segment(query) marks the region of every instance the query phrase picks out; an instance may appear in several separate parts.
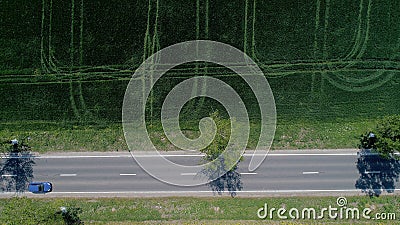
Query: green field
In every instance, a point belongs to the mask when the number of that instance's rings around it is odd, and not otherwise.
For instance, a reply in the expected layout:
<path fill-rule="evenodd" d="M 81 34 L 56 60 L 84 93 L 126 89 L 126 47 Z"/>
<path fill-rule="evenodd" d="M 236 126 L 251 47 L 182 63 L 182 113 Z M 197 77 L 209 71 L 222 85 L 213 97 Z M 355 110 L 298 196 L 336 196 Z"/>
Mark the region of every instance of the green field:
<path fill-rule="evenodd" d="M 318 220 L 304 219 L 293 220 L 289 219 L 279 219 L 274 213 L 272 220 L 268 217 L 264 220 L 257 218 L 257 210 L 267 203 L 269 208 L 279 208 L 283 207 L 288 210 L 295 208 L 301 212 L 305 208 L 313 208 L 318 212 L 323 208 L 331 207 L 340 209 L 336 202 L 337 197 L 307 197 L 260 197 L 248 198 L 240 197 L 236 198 L 224 197 L 199 198 L 187 197 L 141 198 L 96 198 L 92 199 L 82 198 L 55 199 L 25 198 L 17 198 L 5 199 L 0 202 L 0 223 L 11 222 L 29 224 L 37 224 L 38 220 L 42 224 L 57 224 L 56 220 L 52 216 L 61 206 L 68 207 L 79 207 L 83 210 L 79 217 L 87 224 L 130 224 L 134 223 L 145 224 L 158 224 L 162 223 L 173 224 L 267 224 L 351 224 L 376 224 L 375 222 L 382 224 L 399 224 L 399 196 L 382 196 L 378 198 L 360 197 L 347 197 L 347 208 L 358 208 L 361 213 L 364 208 L 371 208 L 371 219 L 378 213 L 395 213 L 396 217 L 391 220 L 370 220 L 363 218 L 360 213 L 360 219 L 346 219 L 344 214 L 336 219 L 330 219 L 326 211 L 323 218 Z"/>
<path fill-rule="evenodd" d="M 5 118 L 0 125 L 0 131 L 2 139 L 8 139 L 16 137 L 32 137 L 31 144 L 37 152 L 54 151 L 104 151 L 127 150 L 124 140 L 121 121 L 121 111 L 123 97 L 128 80 L 124 78 L 108 80 L 99 80 L 93 81 L 63 81 L 22 83 L 8 83 L 2 84 L 1 95 L 6 97 L 2 99 L 1 118 Z M 313 76 L 306 72 L 299 72 L 289 76 L 269 78 L 276 102 L 278 123 L 273 148 L 278 149 L 315 148 L 353 148 L 357 146 L 359 135 L 374 128 L 376 120 L 382 116 L 399 113 L 399 106 L 400 92 L 398 92 L 400 76 L 393 76 L 388 82 L 381 86 L 370 90 L 357 92 L 342 90 L 326 81 L 322 82 L 324 75 Z M 163 139 L 162 128 L 159 121 L 160 109 L 163 99 L 172 87 L 188 76 L 176 77 L 175 73 L 171 72 L 157 84 L 152 106 L 147 102 L 147 110 L 148 122 L 152 124 L 148 128 L 156 146 L 161 149 L 172 150 L 176 149 Z M 258 134 L 260 125 L 258 106 L 254 96 L 247 86 L 242 85 L 239 77 L 221 70 L 221 74 L 216 76 L 233 86 L 244 100 L 249 113 L 252 129 L 248 148 L 254 148 L 258 139 Z M 214 101 L 207 99 L 203 102 L 198 99 L 187 105 L 181 113 L 182 128 L 186 133 L 198 132 L 198 119 L 205 116 L 217 108 L 224 113 L 223 107 Z M 312 88 L 312 77 L 324 84 L 322 88 Z"/>
<path fill-rule="evenodd" d="M 23 1 L 1 2 L 0 6 L 7 10 L 1 11 L 3 29 L 0 34 L 0 136 L 2 140 L 18 137 L 31 136 L 34 149 L 39 152 L 54 151 L 105 151 L 126 150 L 121 125 L 121 110 L 124 93 L 129 80 L 142 60 L 159 49 L 178 42 L 196 39 L 209 39 L 233 45 L 248 54 L 262 69 L 270 84 L 276 101 L 278 124 L 273 148 L 356 148 L 358 136 L 375 126 L 375 122 L 379 117 L 400 113 L 400 26 L 400 2 L 393 0 L 377 2 L 370 0 L 349 1 L 341 0 L 291 1 L 264 1 L 248 0 L 241 2 L 199 0 L 195 2 L 179 1 L 122 1 L 117 5 L 104 0 L 97 3 L 41 1 L 29 6 Z M 146 114 L 150 132 L 156 147 L 166 150 L 176 149 L 163 139 L 159 118 L 162 102 L 168 92 L 178 83 L 196 75 L 213 76 L 226 82 L 234 88 L 245 102 L 253 127 L 248 148 L 254 148 L 258 137 L 259 119 L 259 109 L 254 95 L 244 81 L 231 71 L 213 64 L 193 63 L 174 68 L 156 83 L 153 94 L 147 102 Z M 217 109 L 224 112 L 220 104 L 208 99 L 204 101 L 198 98 L 188 104 L 181 114 L 184 133 L 197 135 L 197 121 Z M 194 94 L 200 94 L 206 86 L 200 83 L 192 87 Z M 11 10 L 19 5 L 26 11 L 21 15 Z M 145 77 L 145 83 L 153 78 Z"/>
<path fill-rule="evenodd" d="M 56 1 L 50 0 L 34 1 L 15 0 L 0 2 L 0 153 L 10 149 L 9 140 L 30 138 L 28 143 L 34 152 L 40 153 L 74 151 L 127 151 L 122 124 L 122 106 L 126 88 L 135 71 L 144 60 L 159 50 L 177 43 L 193 40 L 210 40 L 222 42 L 240 49 L 254 60 L 264 73 L 273 91 L 277 113 L 277 126 L 272 149 L 321 149 L 356 148 L 361 134 L 374 129 L 379 118 L 400 113 L 400 0 L 394 0 L 273 0 L 269 1 L 253 0 L 234 1 L 228 0 L 141 0 L 97 1 L 75 0 Z M 241 197 L 227 197 L 109 198 L 20 198 L 0 199 L 0 224 L 63 224 L 59 215 L 54 216 L 61 206 L 82 208 L 80 218 L 87 224 L 266 224 L 376 224 L 376 220 L 264 220 L 257 219 L 256 211 L 266 203 L 275 207 L 295 208 L 336 206 L 336 198 L 315 196 L 293 197 Z M 159 149 L 169 151 L 178 149 L 166 139 L 160 120 L 161 107 L 168 93 L 179 83 L 195 76 L 212 76 L 229 84 L 242 98 L 250 118 L 251 128 L 248 150 L 256 147 L 260 132 L 260 110 L 254 94 L 244 80 L 232 71 L 212 63 L 197 62 L 178 66 L 168 72 L 156 83 L 150 96 L 145 102 L 147 127 L 154 145 Z M 198 121 L 218 109 L 224 120 L 230 119 L 222 105 L 208 98 L 196 98 L 186 104 L 180 115 L 181 128 L 186 135 L 193 138 L 199 135 Z M 396 220 L 378 221 L 382 224 L 400 224 L 400 197 L 396 195 L 383 195 L 379 197 L 355 196 L 347 198 L 349 207 L 371 208 L 373 213 L 396 213 Z M 191 86 L 193 97 L 203 93 L 207 86 L 204 82 Z M 148 85 L 154 76 L 133 78 Z M 144 89 L 138 89 L 136 93 L 140 95 Z"/>

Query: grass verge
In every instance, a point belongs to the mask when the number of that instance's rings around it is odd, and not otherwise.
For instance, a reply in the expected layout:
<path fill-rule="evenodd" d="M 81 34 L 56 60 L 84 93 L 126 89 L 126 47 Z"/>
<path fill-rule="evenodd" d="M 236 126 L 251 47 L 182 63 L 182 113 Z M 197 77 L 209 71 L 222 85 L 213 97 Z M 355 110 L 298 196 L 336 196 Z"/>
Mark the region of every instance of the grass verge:
<path fill-rule="evenodd" d="M 76 125 L 63 123 L 39 121 L 24 121 L 16 123 L 0 123 L 0 135 L 2 143 L 15 138 L 19 139 L 31 137 L 29 144 L 35 152 L 43 153 L 48 152 L 77 151 L 126 151 L 127 147 L 125 141 L 121 124 L 117 123 L 97 125 Z M 325 149 L 348 148 L 355 148 L 359 142 L 358 137 L 375 126 L 376 120 L 372 119 L 368 120 L 360 120 L 347 121 L 345 120 L 338 121 L 324 122 L 304 120 L 292 121 L 278 121 L 275 138 L 271 149 Z M 178 150 L 168 140 L 165 136 L 161 125 L 157 124 L 148 128 L 153 144 L 159 149 L 167 151 L 174 150 Z M 258 139 L 260 123 L 252 123 L 248 147 L 250 149 L 254 149 Z M 192 137 L 198 136 L 197 123 L 187 123 L 182 126 L 187 136 Z M 8 146 L 4 144 L 3 149 Z"/>
<path fill-rule="evenodd" d="M 361 212 L 365 208 L 371 209 L 370 218 L 375 218 L 377 214 L 390 213 L 395 213 L 397 217 L 390 220 L 379 220 L 380 224 L 395 224 L 400 222 L 400 196 L 395 195 L 370 198 L 366 196 L 347 197 L 347 207 L 339 207 L 336 202 L 336 197 L 278 197 L 248 198 L 212 197 L 208 198 L 180 197 L 146 198 L 97 198 L 93 199 L 81 198 L 59 198 L 55 199 L 19 198 L 3 199 L 0 203 L 0 223 L 14 222 L 28 224 L 20 218 L 26 216 L 41 215 L 46 218 L 50 218 L 61 207 L 78 207 L 82 209 L 80 219 L 89 224 L 130 224 L 134 223 L 143 224 L 158 224 L 162 223 L 175 224 L 267 224 L 319 224 L 323 223 L 332 224 L 374 224 L 377 220 L 363 218 L 360 213 L 360 219 L 347 219 L 344 217 L 331 220 L 326 211 L 323 218 L 317 220 L 309 219 L 279 219 L 275 211 L 272 219 L 261 220 L 257 216 L 257 211 L 267 203 L 269 209 L 273 207 L 289 210 L 295 208 L 301 212 L 304 208 L 313 208 L 318 212 L 324 208 L 332 207 L 337 208 L 339 213 L 340 208 L 356 208 Z M 36 218 L 31 222 L 41 221 L 45 224 L 44 218 Z M 47 213 L 35 212 L 41 210 Z M 289 216 L 287 211 L 285 215 Z"/>

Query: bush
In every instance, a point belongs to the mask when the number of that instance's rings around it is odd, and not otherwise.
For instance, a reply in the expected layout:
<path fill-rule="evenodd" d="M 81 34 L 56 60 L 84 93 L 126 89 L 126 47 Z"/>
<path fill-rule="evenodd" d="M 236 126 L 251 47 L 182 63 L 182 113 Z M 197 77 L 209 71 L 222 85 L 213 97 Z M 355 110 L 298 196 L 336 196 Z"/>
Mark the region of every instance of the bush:
<path fill-rule="evenodd" d="M 79 217 L 79 214 L 82 213 L 82 209 L 77 207 L 72 207 L 68 208 L 62 207 L 60 211 L 55 214 L 61 214 L 62 217 L 66 225 L 80 225 L 84 224 Z"/>

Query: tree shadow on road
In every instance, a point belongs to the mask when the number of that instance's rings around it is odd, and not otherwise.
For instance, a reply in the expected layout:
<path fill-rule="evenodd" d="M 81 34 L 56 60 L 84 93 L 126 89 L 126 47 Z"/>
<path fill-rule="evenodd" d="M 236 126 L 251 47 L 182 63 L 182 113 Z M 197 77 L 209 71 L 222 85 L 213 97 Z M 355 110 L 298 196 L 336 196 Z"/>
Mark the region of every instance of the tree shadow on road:
<path fill-rule="evenodd" d="M 211 189 L 215 193 L 222 195 L 223 192 L 227 191 L 232 197 L 236 197 L 237 191 L 241 191 L 243 188 L 243 184 L 241 180 L 241 176 L 238 170 L 238 164 L 229 170 L 226 169 L 223 157 L 220 160 L 219 166 L 216 168 L 207 168 L 201 172 L 208 177 L 209 182 L 207 184 Z M 216 178 L 216 174 L 220 174 L 222 171 L 227 171 L 221 176 Z"/>
<path fill-rule="evenodd" d="M 355 187 L 370 196 L 379 196 L 384 190 L 388 193 L 393 193 L 396 187 L 396 182 L 400 181 L 399 180 L 400 168 L 400 162 L 397 160 L 390 158 L 391 159 L 386 159 L 379 156 L 360 156 L 357 161 L 357 167 L 359 171 L 360 175 L 359 179 L 356 182 Z"/>
<path fill-rule="evenodd" d="M 5 158 L 3 165 L 0 165 L 0 175 L 1 173 L 0 182 L 0 190 L 4 192 L 4 191 L 11 192 L 15 191 L 16 192 L 23 192 L 27 189 L 28 184 L 33 178 L 33 165 L 35 165 L 32 154 L 27 152 L 20 153 L 14 153 L 6 154 L 4 158 Z"/>

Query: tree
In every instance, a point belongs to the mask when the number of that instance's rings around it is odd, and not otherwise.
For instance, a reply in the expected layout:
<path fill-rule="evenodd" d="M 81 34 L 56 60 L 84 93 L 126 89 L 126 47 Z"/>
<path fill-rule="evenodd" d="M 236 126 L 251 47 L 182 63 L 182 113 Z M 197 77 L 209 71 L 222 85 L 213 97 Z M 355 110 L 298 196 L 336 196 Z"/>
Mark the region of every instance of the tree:
<path fill-rule="evenodd" d="M 375 131 L 371 131 L 361 135 L 359 147 L 364 149 L 366 148 L 375 150 L 383 156 L 388 157 L 392 156 L 400 159 L 399 155 L 394 154 L 398 153 L 400 149 L 400 115 L 394 115 L 392 116 L 388 116 L 378 121 Z"/>
<path fill-rule="evenodd" d="M 26 188 L 28 183 L 33 179 L 33 166 L 35 163 L 30 152 L 31 148 L 22 137 L 19 142 L 16 138 L 10 141 L 3 142 L 2 151 L 5 155 L 14 157 L 8 157 L 4 160 L 2 165 L 0 167 L 0 174 L 5 174 L 16 175 L 14 176 L 5 176 L 0 177 L 0 191 L 7 191 L 24 192 Z M 31 140 L 28 136 L 27 141 Z"/>
<path fill-rule="evenodd" d="M 220 195 L 226 190 L 227 190 L 232 197 L 236 196 L 236 192 L 242 190 L 243 186 L 242 187 L 241 176 L 238 170 L 238 163 L 231 168 L 227 168 L 226 161 L 230 161 L 222 157 L 217 164 L 217 168 L 213 167 L 208 167 L 202 171 L 205 175 L 209 177 L 210 182 L 208 184 L 212 190 Z M 218 156 L 220 156 L 227 146 L 228 144 L 231 131 L 231 125 L 230 120 L 226 120 L 222 119 L 217 110 L 209 116 L 214 120 L 217 129 L 218 129 L 212 143 L 205 148 L 200 151 L 205 154 L 204 159 L 207 161 L 212 161 L 218 159 Z M 228 171 L 218 178 L 214 179 L 214 174 L 218 174 L 219 171 Z M 243 160 L 241 158 L 239 161 Z"/>

